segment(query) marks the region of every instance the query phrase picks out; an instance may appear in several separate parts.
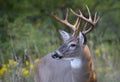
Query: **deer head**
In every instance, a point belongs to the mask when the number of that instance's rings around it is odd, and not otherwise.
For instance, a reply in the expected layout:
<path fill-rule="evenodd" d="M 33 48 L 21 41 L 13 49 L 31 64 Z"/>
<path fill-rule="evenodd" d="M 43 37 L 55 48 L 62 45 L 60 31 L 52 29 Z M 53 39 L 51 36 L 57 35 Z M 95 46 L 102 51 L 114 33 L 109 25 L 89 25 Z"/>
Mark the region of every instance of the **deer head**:
<path fill-rule="evenodd" d="M 86 39 L 85 35 L 91 31 L 92 31 L 94 27 L 98 21 L 99 17 L 97 17 L 97 13 L 96 12 L 93 21 L 91 15 L 89 8 L 87 7 L 86 7 L 88 12 L 89 18 L 87 18 L 84 16 L 83 15 L 81 11 L 79 9 L 79 14 L 78 14 L 74 11 L 71 9 L 70 10 L 73 14 L 73 15 L 77 16 L 77 18 L 75 24 L 73 25 L 68 22 L 68 8 L 67 10 L 65 20 L 60 19 L 60 18 L 53 14 L 52 13 L 53 18 L 54 18 L 58 21 L 67 26 L 73 30 L 73 34 L 71 35 L 68 33 L 64 31 L 60 31 L 60 33 L 64 42 L 64 44 L 59 48 L 55 51 L 54 55 L 51 56 L 54 58 L 60 58 L 73 57 L 78 56 L 77 54 L 78 52 L 82 52 L 82 47 L 83 49 L 85 42 L 86 44 Z M 85 24 L 82 31 L 80 32 L 79 33 L 79 29 L 81 21 L 82 20 L 86 21 L 85 22 Z M 88 25 L 87 27 L 88 23 L 90 27 L 87 29 Z"/>

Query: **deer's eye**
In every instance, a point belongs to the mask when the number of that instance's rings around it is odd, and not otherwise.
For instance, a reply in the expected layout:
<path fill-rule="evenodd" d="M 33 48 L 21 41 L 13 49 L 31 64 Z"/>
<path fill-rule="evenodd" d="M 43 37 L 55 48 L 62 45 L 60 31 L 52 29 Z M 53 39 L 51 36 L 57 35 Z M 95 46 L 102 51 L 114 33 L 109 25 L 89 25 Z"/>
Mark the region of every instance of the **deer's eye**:
<path fill-rule="evenodd" d="M 77 42 L 72 42 L 70 43 L 69 44 L 69 48 L 70 50 L 74 50 L 75 49 L 77 44 L 75 43 Z"/>
<path fill-rule="evenodd" d="M 74 47 L 76 46 L 76 44 L 72 44 L 69 46 Z"/>
<path fill-rule="evenodd" d="M 76 44 L 74 42 L 73 44 L 70 44 L 69 48 L 71 49 L 69 50 L 74 50 L 76 48 Z"/>

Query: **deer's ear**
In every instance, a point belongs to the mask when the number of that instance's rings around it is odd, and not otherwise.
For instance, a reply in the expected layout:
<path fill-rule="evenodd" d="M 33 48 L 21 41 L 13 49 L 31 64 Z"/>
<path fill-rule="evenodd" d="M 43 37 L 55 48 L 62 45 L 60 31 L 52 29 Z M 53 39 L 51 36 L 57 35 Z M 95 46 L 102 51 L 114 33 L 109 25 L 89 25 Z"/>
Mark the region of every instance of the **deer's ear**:
<path fill-rule="evenodd" d="M 66 32 L 62 30 L 59 31 L 62 38 L 64 42 L 70 38 L 70 37 L 69 33 Z"/>
<path fill-rule="evenodd" d="M 81 44 L 84 44 L 85 38 L 84 36 L 80 31 L 79 36 L 79 40 Z"/>

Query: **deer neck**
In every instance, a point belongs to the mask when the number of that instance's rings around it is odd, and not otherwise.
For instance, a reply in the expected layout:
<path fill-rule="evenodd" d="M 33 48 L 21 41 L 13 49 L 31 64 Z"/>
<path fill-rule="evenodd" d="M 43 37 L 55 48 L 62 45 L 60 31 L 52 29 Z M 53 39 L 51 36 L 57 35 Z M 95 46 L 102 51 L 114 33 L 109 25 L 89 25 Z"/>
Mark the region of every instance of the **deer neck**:
<path fill-rule="evenodd" d="M 71 70 L 73 82 L 80 82 L 78 81 L 83 80 L 83 82 L 84 82 L 84 79 L 83 78 L 88 71 L 89 73 L 89 69 L 94 70 L 94 68 L 89 66 L 90 63 L 92 62 L 89 49 L 88 46 L 84 46 L 83 50 L 84 52 L 80 54 L 78 54 L 80 55 L 76 57 L 64 58 L 64 60 L 70 61 Z M 84 72 L 86 73 L 83 73 Z"/>
<path fill-rule="evenodd" d="M 74 57 L 70 58 L 63 58 L 66 60 L 70 62 L 71 69 L 72 81 L 73 82 L 79 82 L 82 78 L 82 70 L 84 62 L 80 57 Z M 83 82 L 84 82 L 84 81 L 83 80 Z"/>
<path fill-rule="evenodd" d="M 84 54 L 87 54 L 81 51 L 83 50 L 78 50 L 77 52 L 79 53 L 75 53 L 74 56 L 75 57 L 64 58 L 62 59 L 69 61 L 70 63 L 71 69 L 81 69 L 83 65 L 84 62 L 87 62 L 83 59 L 86 59 L 86 55 Z"/>

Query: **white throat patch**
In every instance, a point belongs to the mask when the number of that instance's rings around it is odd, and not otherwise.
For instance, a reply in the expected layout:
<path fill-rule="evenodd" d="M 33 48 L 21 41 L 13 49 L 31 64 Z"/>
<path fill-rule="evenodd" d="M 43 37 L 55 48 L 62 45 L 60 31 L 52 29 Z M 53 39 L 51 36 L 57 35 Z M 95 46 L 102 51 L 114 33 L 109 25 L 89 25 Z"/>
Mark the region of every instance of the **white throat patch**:
<path fill-rule="evenodd" d="M 75 69 L 80 68 L 82 66 L 82 62 L 81 59 L 77 58 L 64 58 L 65 60 L 69 60 L 72 68 Z"/>

